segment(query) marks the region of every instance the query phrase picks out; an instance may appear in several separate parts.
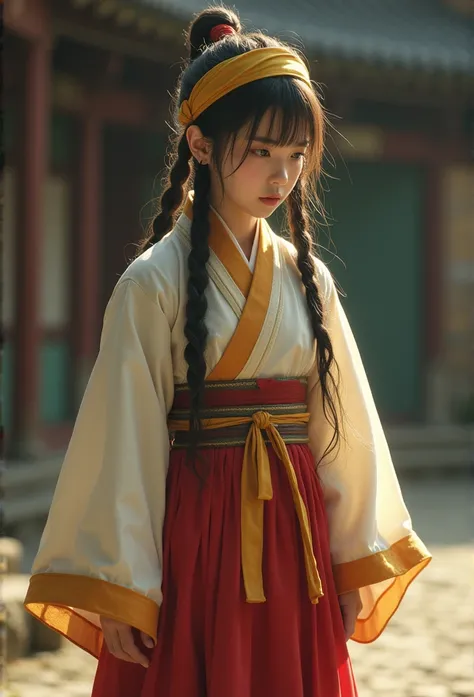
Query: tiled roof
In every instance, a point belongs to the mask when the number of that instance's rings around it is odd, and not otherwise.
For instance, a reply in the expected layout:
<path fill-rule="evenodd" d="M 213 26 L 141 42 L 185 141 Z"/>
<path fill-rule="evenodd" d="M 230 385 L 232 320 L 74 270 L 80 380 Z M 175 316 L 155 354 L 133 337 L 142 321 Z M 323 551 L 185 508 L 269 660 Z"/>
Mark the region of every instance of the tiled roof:
<path fill-rule="evenodd" d="M 474 14 L 470 17 L 452 10 L 441 0 L 238 0 L 234 3 L 246 28 L 254 26 L 286 40 L 302 41 L 306 50 L 352 59 L 363 59 L 429 70 L 442 70 L 453 72 L 474 73 Z M 200 0 L 133 0 L 142 5 L 159 9 L 185 21 L 209 4 Z"/>

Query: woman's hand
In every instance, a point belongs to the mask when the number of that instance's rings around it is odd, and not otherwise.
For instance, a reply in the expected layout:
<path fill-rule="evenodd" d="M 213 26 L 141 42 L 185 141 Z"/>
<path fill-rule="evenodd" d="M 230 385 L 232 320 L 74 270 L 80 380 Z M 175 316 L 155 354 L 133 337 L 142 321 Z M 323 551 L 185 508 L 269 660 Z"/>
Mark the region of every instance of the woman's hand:
<path fill-rule="evenodd" d="M 124 623 L 108 618 L 100 616 L 100 621 L 107 647 L 110 653 L 117 658 L 129 662 L 141 664 L 146 669 L 149 665 L 149 660 L 139 649 L 135 643 L 131 626 Z M 153 648 L 154 644 L 152 639 L 141 631 L 140 636 L 144 645 L 149 648 Z"/>
<path fill-rule="evenodd" d="M 346 642 L 348 641 L 354 632 L 357 617 L 362 608 L 362 602 L 361 602 L 359 590 L 355 590 L 344 594 L 339 595 L 339 603 L 344 625 Z"/>

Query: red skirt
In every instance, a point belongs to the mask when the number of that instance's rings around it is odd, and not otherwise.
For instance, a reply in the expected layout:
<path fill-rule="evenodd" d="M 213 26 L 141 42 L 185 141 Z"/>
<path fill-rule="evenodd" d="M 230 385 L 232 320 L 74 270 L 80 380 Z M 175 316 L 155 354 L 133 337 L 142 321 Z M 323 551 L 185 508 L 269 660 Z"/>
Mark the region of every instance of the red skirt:
<path fill-rule="evenodd" d="M 276 697 L 357 697 L 357 692 L 345 639 L 342 619 L 332 573 L 327 521 L 322 492 L 309 447 L 305 444 L 288 444 L 287 448 L 296 473 L 300 491 L 309 514 L 314 550 L 324 594 L 315 606 L 309 600 L 301 534 L 288 479 L 283 466 L 269 445 L 269 455 L 272 471 L 273 499 L 265 502 L 263 574 L 266 603 L 250 604 L 246 602 L 241 567 L 240 488 L 244 447 L 219 447 L 203 449 L 204 461 L 200 466 L 204 484 L 188 466 L 184 449 L 172 449 L 167 484 L 167 507 L 164 532 L 163 575 L 163 603 L 160 611 L 157 646 L 151 651 L 139 646 L 150 659 L 149 669 L 116 659 L 104 648 L 100 657 L 92 697 Z M 207 402 L 209 406 L 238 406 L 306 402 L 306 386 L 298 381 L 259 380 L 257 389 L 215 391 Z"/>

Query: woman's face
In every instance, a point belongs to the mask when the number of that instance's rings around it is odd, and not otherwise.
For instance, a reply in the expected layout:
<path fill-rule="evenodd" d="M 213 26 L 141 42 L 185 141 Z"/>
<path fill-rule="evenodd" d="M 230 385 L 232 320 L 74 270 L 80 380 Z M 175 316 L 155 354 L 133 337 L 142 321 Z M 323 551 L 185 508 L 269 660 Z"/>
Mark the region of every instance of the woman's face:
<path fill-rule="evenodd" d="M 255 218 L 268 218 L 291 192 L 301 174 L 308 145 L 307 140 L 287 146 L 277 145 L 273 134 L 278 132 L 277 124 L 272 124 L 268 112 L 262 120 L 254 139 L 250 144 L 250 150 L 242 163 L 242 159 L 249 145 L 247 134 L 244 130 L 237 137 L 234 148 L 225 155 L 221 170 L 223 189 L 215 167 L 211 164 L 211 200 L 218 206 L 237 208 L 243 213 Z"/>

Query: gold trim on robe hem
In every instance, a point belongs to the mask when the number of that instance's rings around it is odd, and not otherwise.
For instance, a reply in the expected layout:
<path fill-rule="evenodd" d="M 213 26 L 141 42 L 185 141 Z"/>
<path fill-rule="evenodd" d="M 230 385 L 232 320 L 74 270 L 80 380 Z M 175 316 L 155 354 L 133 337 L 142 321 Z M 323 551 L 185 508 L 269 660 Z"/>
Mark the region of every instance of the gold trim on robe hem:
<path fill-rule="evenodd" d="M 150 636 L 156 645 L 159 610 L 158 605 L 151 599 L 133 590 L 99 579 L 73 574 L 49 573 L 39 573 L 32 576 L 24 604 L 29 613 L 39 620 L 94 656 L 99 657 L 103 642 L 103 637 L 101 628 L 80 615 L 74 608 L 123 622 Z"/>
<path fill-rule="evenodd" d="M 349 562 L 339 564 L 332 567 L 338 595 L 393 579 L 392 583 L 375 599 L 373 607 L 369 616 L 357 619 L 355 631 L 351 638 L 360 643 L 371 643 L 379 637 L 398 608 L 409 586 L 432 559 L 431 555 L 416 533 L 412 532 L 410 535 L 392 544 L 390 548 Z"/>

